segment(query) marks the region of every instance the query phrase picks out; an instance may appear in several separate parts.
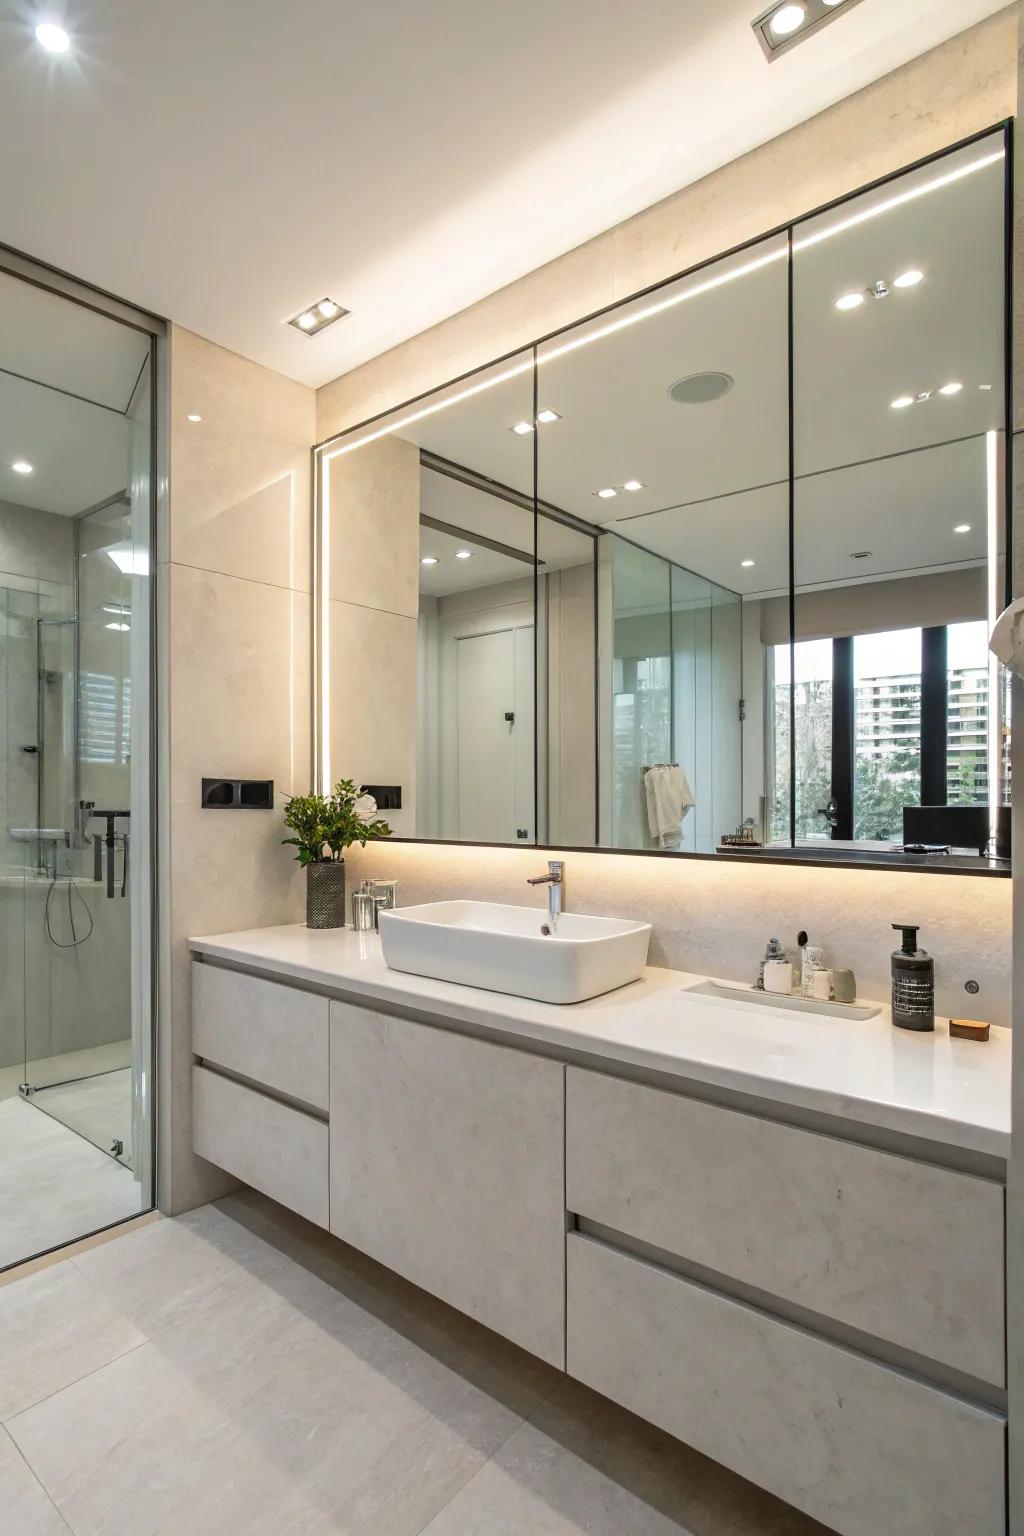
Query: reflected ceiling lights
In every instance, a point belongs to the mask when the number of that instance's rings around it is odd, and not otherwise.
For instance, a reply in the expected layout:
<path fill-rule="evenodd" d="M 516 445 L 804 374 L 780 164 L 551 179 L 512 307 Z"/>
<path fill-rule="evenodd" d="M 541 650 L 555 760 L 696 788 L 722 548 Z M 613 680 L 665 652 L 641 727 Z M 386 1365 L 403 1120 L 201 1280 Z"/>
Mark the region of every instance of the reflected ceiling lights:
<path fill-rule="evenodd" d="M 971 532 L 971 525 L 964 523 L 962 523 L 955 526 L 953 530 L 955 534 L 965 534 Z"/>
<path fill-rule="evenodd" d="M 882 300 L 889 296 L 892 288 L 907 289 L 915 286 L 923 280 L 923 273 L 915 268 L 902 273 L 892 281 L 891 288 L 888 281 L 883 278 L 862 290 L 851 291 L 840 296 L 835 302 L 835 309 L 842 311 L 849 311 L 860 307 L 868 295 L 878 300 Z"/>
<path fill-rule="evenodd" d="M 349 311 L 332 299 L 324 298 L 301 312 L 286 323 L 309 337 L 316 336 L 330 325 L 347 315 Z"/>
<path fill-rule="evenodd" d="M 70 45 L 70 38 L 65 29 L 55 23 L 41 22 L 34 28 L 34 35 L 39 44 L 48 52 L 55 54 L 62 54 L 68 52 Z"/>
<path fill-rule="evenodd" d="M 904 409 L 912 405 L 924 403 L 934 398 L 936 394 L 947 397 L 954 397 L 962 392 L 964 387 L 961 381 L 951 381 L 936 389 L 930 389 L 924 390 L 913 396 L 909 395 L 902 395 L 891 401 L 891 409 Z"/>
<path fill-rule="evenodd" d="M 28 475 L 34 473 L 34 466 L 28 461 L 19 459 L 12 462 L 10 467 L 13 472 L 20 475 Z"/>
<path fill-rule="evenodd" d="M 635 479 L 631 479 L 623 483 L 622 490 L 631 493 L 640 491 L 643 487 L 643 483 Z"/>
<path fill-rule="evenodd" d="M 864 302 L 864 292 L 850 292 L 840 297 L 835 303 L 835 309 L 842 311 L 851 310 L 860 307 Z"/>
<path fill-rule="evenodd" d="M 614 498 L 617 494 L 616 488 L 606 487 L 597 490 L 594 494 L 601 499 L 607 499 Z"/>
<path fill-rule="evenodd" d="M 891 403 L 891 408 L 897 410 L 906 408 L 912 406 L 915 402 L 915 397 L 906 395 L 895 398 Z"/>
<path fill-rule="evenodd" d="M 472 557 L 472 551 L 463 549 L 455 552 L 455 558 L 459 560 L 466 560 Z"/>
<path fill-rule="evenodd" d="M 125 632 L 130 631 L 130 624 L 125 622 L 110 622 L 105 625 L 106 630 L 121 632 Z"/>
<path fill-rule="evenodd" d="M 896 277 L 893 284 L 896 288 L 901 289 L 911 288 L 918 285 L 923 279 L 924 273 L 917 269 L 908 269 Z"/>
<path fill-rule="evenodd" d="M 536 420 L 540 424 L 548 424 L 562 419 L 559 413 L 547 407 L 539 411 Z M 524 419 L 513 424 L 510 430 L 517 435 L 524 436 L 533 432 L 535 424 L 528 420 Z"/>
<path fill-rule="evenodd" d="M 961 392 L 963 388 L 963 384 L 958 381 L 952 381 L 940 387 L 938 394 L 945 396 L 953 396 Z"/>
<path fill-rule="evenodd" d="M 147 575 L 149 571 L 149 559 L 147 551 L 141 549 L 137 550 L 127 545 L 112 547 L 105 552 L 123 575 Z"/>
<path fill-rule="evenodd" d="M 437 557 L 429 556 L 422 557 L 420 562 L 422 566 L 433 566 L 439 563 Z"/>
<path fill-rule="evenodd" d="M 852 8 L 859 0 L 777 0 L 751 23 L 768 61 L 801 42 L 830 22 L 836 19 L 841 12 Z"/>
<path fill-rule="evenodd" d="M 202 420 L 202 416 L 197 413 L 188 413 L 187 420 L 191 423 L 200 423 Z"/>
<path fill-rule="evenodd" d="M 751 568 L 755 566 L 755 561 L 752 559 L 746 559 L 740 562 L 743 568 Z"/>

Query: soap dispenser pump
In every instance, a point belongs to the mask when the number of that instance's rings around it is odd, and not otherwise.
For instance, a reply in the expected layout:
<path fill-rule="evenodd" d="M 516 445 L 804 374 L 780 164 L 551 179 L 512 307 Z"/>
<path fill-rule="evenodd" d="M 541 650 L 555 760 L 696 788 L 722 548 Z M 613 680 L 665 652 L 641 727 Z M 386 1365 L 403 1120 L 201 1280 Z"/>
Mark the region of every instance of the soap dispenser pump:
<path fill-rule="evenodd" d="M 902 947 L 892 952 L 891 965 L 892 987 L 892 1022 L 896 1027 L 921 1032 L 933 1031 L 935 1022 L 934 1001 L 934 960 L 927 952 L 917 947 L 918 926 L 893 923 L 892 928 L 902 933 Z"/>

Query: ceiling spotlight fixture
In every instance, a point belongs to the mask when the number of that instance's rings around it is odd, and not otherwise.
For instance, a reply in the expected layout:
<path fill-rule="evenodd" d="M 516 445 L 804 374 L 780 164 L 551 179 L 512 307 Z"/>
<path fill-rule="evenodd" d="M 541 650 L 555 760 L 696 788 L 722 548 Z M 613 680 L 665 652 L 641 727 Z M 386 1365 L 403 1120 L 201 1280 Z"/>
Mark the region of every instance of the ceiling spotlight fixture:
<path fill-rule="evenodd" d="M 421 558 L 420 564 L 424 566 L 433 566 L 439 563 L 437 557 L 429 556 L 425 556 Z"/>
<path fill-rule="evenodd" d="M 923 272 L 917 269 L 908 269 L 897 276 L 894 280 L 894 287 L 901 289 L 911 288 L 918 285 L 923 279 Z"/>
<path fill-rule="evenodd" d="M 540 423 L 547 424 L 561 419 L 560 414 L 546 407 L 538 412 L 538 420 Z"/>
<path fill-rule="evenodd" d="M 944 396 L 953 396 L 959 394 L 963 388 L 962 382 L 956 381 L 950 381 L 939 388 L 938 393 Z"/>
<path fill-rule="evenodd" d="M 631 479 L 623 483 L 622 490 L 626 492 L 637 492 L 643 488 L 643 483 L 636 479 Z"/>
<path fill-rule="evenodd" d="M 860 307 L 864 302 L 864 293 L 860 291 L 855 292 L 850 292 L 841 296 L 835 303 L 835 309 L 842 311 L 848 311 Z"/>
<path fill-rule="evenodd" d="M 755 563 L 754 559 L 745 559 L 741 561 L 741 566 L 744 568 L 750 568 L 754 567 Z"/>
<path fill-rule="evenodd" d="M 30 462 L 20 459 L 12 462 L 10 467 L 13 472 L 20 475 L 28 475 L 34 473 L 34 467 Z"/>
<path fill-rule="evenodd" d="M 200 423 L 202 420 L 202 416 L 197 413 L 188 413 L 187 420 L 192 423 Z"/>
<path fill-rule="evenodd" d="M 288 325 L 311 337 L 316 335 L 350 312 L 330 298 L 324 298 L 305 309 L 288 321 Z"/>
<path fill-rule="evenodd" d="M 788 48 L 795 46 L 857 4 L 859 0 L 783 0 L 775 1 L 752 22 L 752 27 L 769 61 Z"/>
<path fill-rule="evenodd" d="M 915 397 L 908 395 L 902 395 L 891 401 L 891 408 L 895 410 L 904 409 L 911 406 L 915 403 Z"/>
<path fill-rule="evenodd" d="M 525 420 L 521 420 L 513 425 L 510 430 L 517 435 L 525 436 L 531 433 L 534 429 L 532 424 Z"/>
<path fill-rule="evenodd" d="M 770 17 L 769 24 L 771 31 L 778 37 L 788 36 L 794 32 L 802 25 L 806 18 L 806 10 L 803 4 L 784 4 Z"/>
<path fill-rule="evenodd" d="M 955 525 L 953 530 L 955 534 L 961 535 L 971 532 L 971 525 L 962 522 L 961 524 Z"/>
<path fill-rule="evenodd" d="M 606 487 L 597 490 L 594 494 L 601 499 L 607 499 L 614 498 L 617 494 L 616 488 Z"/>
<path fill-rule="evenodd" d="M 455 558 L 461 560 L 466 560 L 472 557 L 472 551 L 464 549 L 456 551 Z"/>
<path fill-rule="evenodd" d="M 36 39 L 45 50 L 54 54 L 62 54 L 68 52 L 70 45 L 70 38 L 65 29 L 55 23 L 43 22 L 35 26 L 34 33 Z"/>

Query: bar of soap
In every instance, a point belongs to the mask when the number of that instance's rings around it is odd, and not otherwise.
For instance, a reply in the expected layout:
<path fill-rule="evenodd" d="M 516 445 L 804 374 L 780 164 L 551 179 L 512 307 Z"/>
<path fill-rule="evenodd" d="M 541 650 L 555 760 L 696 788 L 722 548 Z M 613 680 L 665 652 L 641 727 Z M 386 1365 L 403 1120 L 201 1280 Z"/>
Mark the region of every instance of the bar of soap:
<path fill-rule="evenodd" d="M 988 1041 L 990 1034 L 990 1025 L 986 1022 L 960 1018 L 949 1018 L 949 1033 L 951 1037 L 975 1040 L 981 1042 Z"/>

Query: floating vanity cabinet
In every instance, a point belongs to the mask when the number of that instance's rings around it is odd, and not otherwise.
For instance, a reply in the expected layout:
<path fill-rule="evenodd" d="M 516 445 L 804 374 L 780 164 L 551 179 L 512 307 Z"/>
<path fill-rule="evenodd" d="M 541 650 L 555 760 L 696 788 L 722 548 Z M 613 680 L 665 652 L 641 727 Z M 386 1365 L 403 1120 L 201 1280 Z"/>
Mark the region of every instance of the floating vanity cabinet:
<path fill-rule="evenodd" d="M 568 1237 L 568 1373 L 847 1536 L 1005 1536 L 1004 1445 L 1007 1422 L 999 1415 L 643 1260 L 575 1232 Z"/>
<path fill-rule="evenodd" d="M 995 1182 L 571 1066 L 567 1071 L 567 1206 L 571 1212 L 709 1271 L 994 1386 L 1004 1386 L 1003 1187 Z"/>
<path fill-rule="evenodd" d="M 563 1191 L 563 1067 L 559 1063 L 494 1044 L 332 1000 L 330 1131 L 331 1161 L 330 1231 L 553 1365 L 564 1367 L 564 1310 L 565 1214 Z"/>

